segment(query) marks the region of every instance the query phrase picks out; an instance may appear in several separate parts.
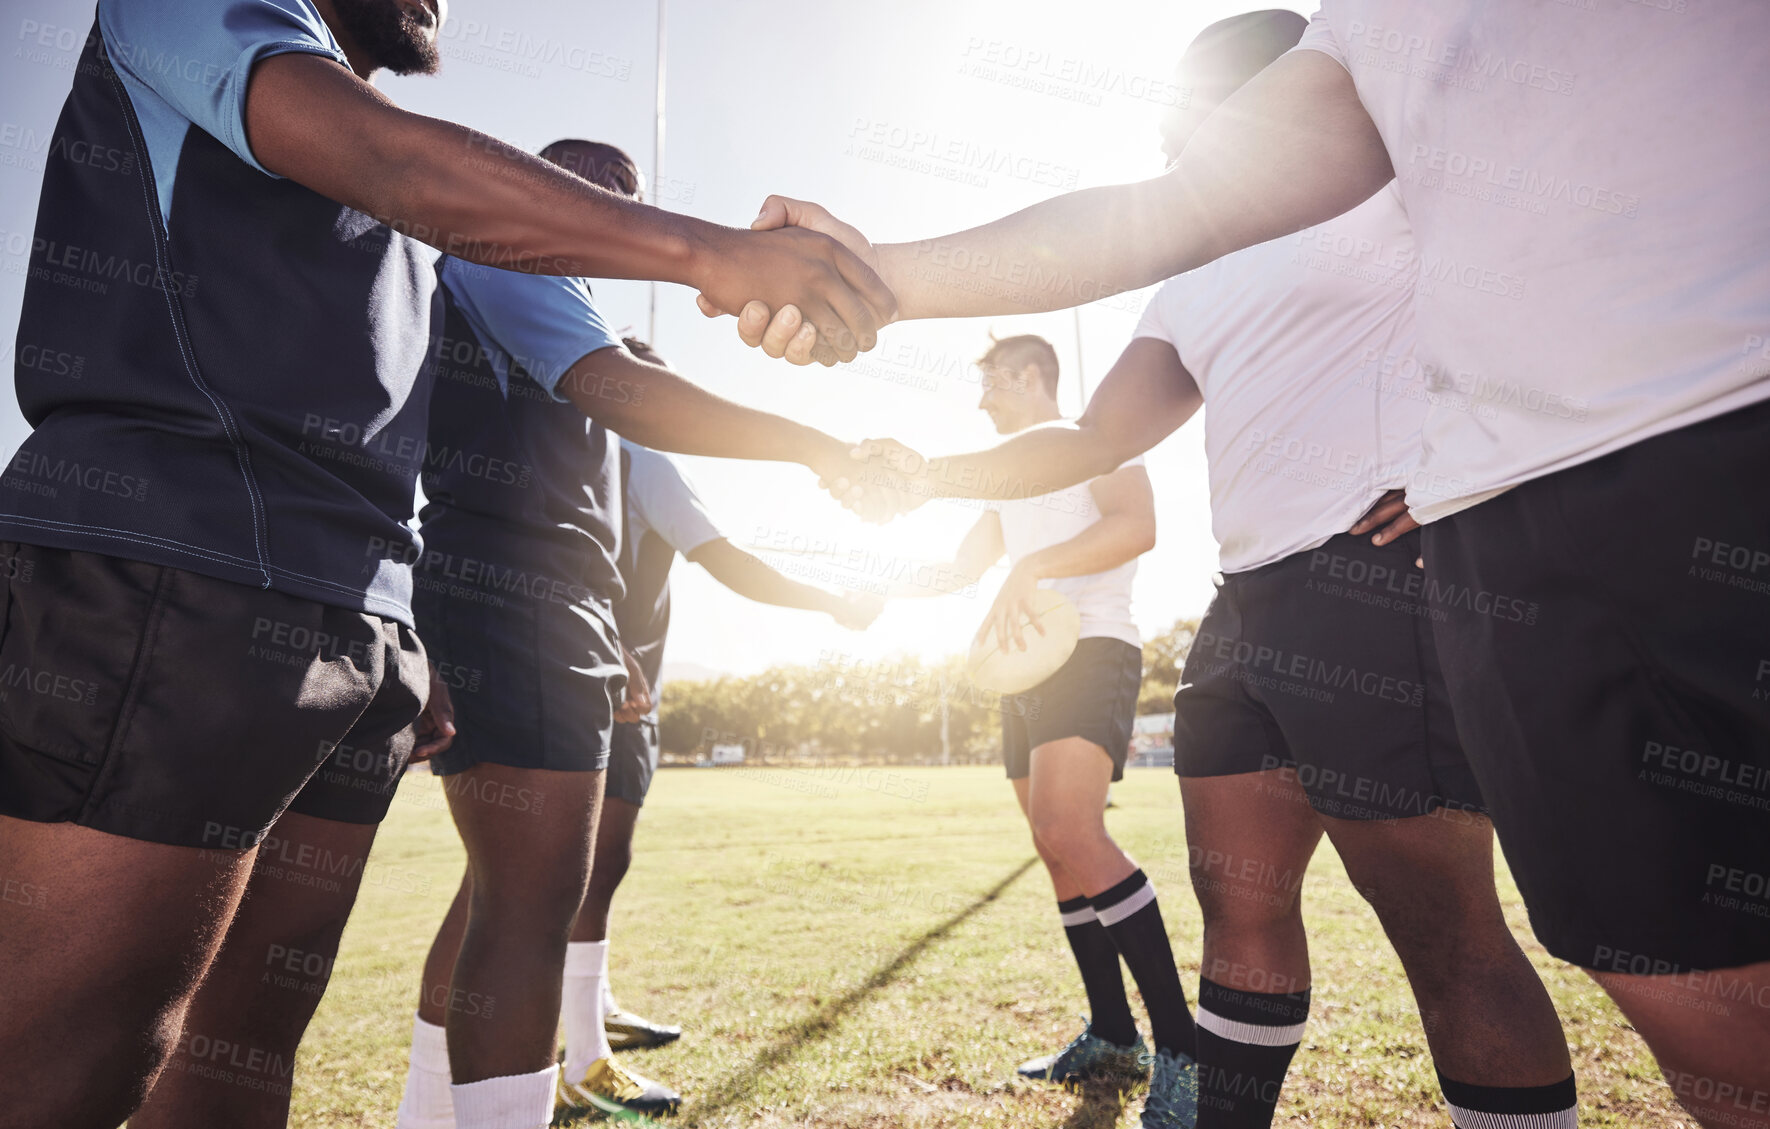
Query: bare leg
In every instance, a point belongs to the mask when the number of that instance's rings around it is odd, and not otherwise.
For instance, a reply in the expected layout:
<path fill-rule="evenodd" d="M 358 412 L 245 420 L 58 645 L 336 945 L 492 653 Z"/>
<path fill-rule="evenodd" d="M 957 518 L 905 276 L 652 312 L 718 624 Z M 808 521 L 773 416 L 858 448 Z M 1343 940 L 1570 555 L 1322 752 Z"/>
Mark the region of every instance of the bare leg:
<path fill-rule="evenodd" d="M 1306 1021 L 1311 972 L 1301 908 L 1301 889 L 1306 871 L 1322 833 L 1319 822 L 1294 774 L 1286 769 L 1226 776 L 1181 778 L 1191 874 L 1205 923 L 1199 994 L 1199 1127 L 1206 1128 L 1269 1126 Z"/>
<path fill-rule="evenodd" d="M 1458 1082 L 1494 1087 L 1537 1087 L 1562 1082 L 1572 1073 L 1564 1033 L 1548 994 L 1505 923 L 1494 885 L 1492 824 L 1483 816 L 1443 809 L 1432 815 L 1380 822 L 1322 819 L 1353 880 L 1379 918 L 1406 971 L 1438 1070 Z"/>
<path fill-rule="evenodd" d="M 566 945 L 587 884 L 605 773 L 565 772 L 481 764 L 445 780 L 445 791 L 467 852 L 472 877 L 467 922 L 453 970 L 450 1000 L 476 1004 L 484 1014 L 470 1015 L 451 1004 L 445 1022 L 452 1075 L 455 1085 L 546 1070 L 554 1061 Z"/>
<path fill-rule="evenodd" d="M 570 939 L 574 942 L 592 942 L 607 940 L 608 920 L 613 897 L 631 865 L 633 837 L 641 808 L 626 801 L 610 797 L 604 800 L 595 840 L 592 866 L 587 891 Z"/>
<path fill-rule="evenodd" d="M 1770 1126 L 1770 962 L 1727 970 L 1652 976 L 1591 972 L 1640 1032 L 1658 1059 L 1660 1068 L 1681 1103 L 1708 1129 L 1765 1129 Z"/>
<path fill-rule="evenodd" d="M 219 953 L 186 1012 L 178 1048 L 140 1110 L 130 1120 L 130 1129 L 180 1129 L 200 1125 L 227 1126 L 231 1129 L 281 1129 L 286 1124 L 296 1050 L 327 985 L 343 929 L 351 910 L 378 827 L 319 818 L 292 812 L 281 817 L 260 848 L 251 879 Z"/>
<path fill-rule="evenodd" d="M 1310 965 L 1299 897 L 1304 876 L 1323 830 L 1293 773 L 1278 770 L 1227 776 L 1181 778 L 1193 886 L 1205 920 L 1201 977 L 1232 989 L 1265 994 L 1302 992 L 1310 988 Z"/>
<path fill-rule="evenodd" d="M 1081 738 L 1072 737 L 1039 745 L 1032 750 L 1028 810 L 1036 837 L 1087 896 L 1091 907 L 1130 971 L 1149 1014 L 1159 1076 L 1164 1061 L 1189 1062 L 1196 1051 L 1194 1027 L 1154 889 L 1107 832 L 1104 815 L 1105 796 L 1111 782 L 1112 760 L 1100 746 Z M 1178 1085 L 1177 1072 L 1165 1085 Z"/>
<path fill-rule="evenodd" d="M 140 1104 L 174 1047 L 186 1007 L 221 944 L 252 869 L 252 851 L 209 851 L 137 841 L 65 823 L 45 824 L 0 817 L 0 870 L 14 895 L 0 901 L 0 1083 L 0 1128 L 113 1129 Z"/>
<path fill-rule="evenodd" d="M 452 1003 L 464 1008 L 469 1006 L 467 1001 L 451 1001 L 451 988 L 454 969 L 467 923 L 469 903 L 472 891 L 472 872 L 469 868 L 463 875 L 461 883 L 429 950 L 423 969 L 421 995 L 417 1014 L 426 1022 L 443 1027 Z"/>
<path fill-rule="evenodd" d="M 1072 737 L 1041 745 L 1032 751 L 1026 806 L 1035 837 L 1085 893 L 1091 896 L 1106 890 L 1135 872 L 1137 866 L 1108 835 L 1104 818 L 1105 796 L 1111 782 L 1112 762 L 1103 749 L 1086 740 Z"/>
<path fill-rule="evenodd" d="M 1034 833 L 1032 837 L 1035 850 L 1046 868 L 1058 902 L 1064 902 L 1085 895 L 1081 885 L 1065 870 L 1052 852 Z M 1011 780 L 1020 807 L 1031 828 L 1031 815 L 1029 803 L 1030 776 Z"/>

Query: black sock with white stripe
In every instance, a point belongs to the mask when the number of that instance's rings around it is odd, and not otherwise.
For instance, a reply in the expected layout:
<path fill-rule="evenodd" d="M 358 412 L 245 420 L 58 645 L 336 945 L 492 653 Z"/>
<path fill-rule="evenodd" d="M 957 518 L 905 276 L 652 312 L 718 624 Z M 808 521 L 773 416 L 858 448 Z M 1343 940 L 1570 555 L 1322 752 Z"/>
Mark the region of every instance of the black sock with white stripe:
<path fill-rule="evenodd" d="M 1560 1083 L 1535 1087 L 1489 1087 L 1457 1082 L 1439 1072 L 1438 1078 L 1457 1129 L 1577 1129 L 1577 1091 L 1573 1074 Z"/>
<path fill-rule="evenodd" d="M 1196 1058 L 1196 1034 L 1153 887 L 1140 869 L 1106 891 L 1089 899 L 1097 916 L 1129 968 L 1150 1018 L 1153 1040 L 1158 1050 Z"/>
<path fill-rule="evenodd" d="M 1119 951 L 1086 897 L 1080 896 L 1057 903 L 1064 929 L 1081 975 L 1090 1007 L 1090 1027 L 1094 1035 L 1118 1046 L 1129 1047 L 1136 1042 L 1137 1034 L 1121 974 Z"/>
<path fill-rule="evenodd" d="M 1309 1007 L 1310 992 L 1268 994 L 1239 991 L 1201 977 L 1198 1019 L 1200 1109 L 1197 1129 L 1264 1129 L 1271 1124 L 1282 1083 L 1302 1037 Z"/>

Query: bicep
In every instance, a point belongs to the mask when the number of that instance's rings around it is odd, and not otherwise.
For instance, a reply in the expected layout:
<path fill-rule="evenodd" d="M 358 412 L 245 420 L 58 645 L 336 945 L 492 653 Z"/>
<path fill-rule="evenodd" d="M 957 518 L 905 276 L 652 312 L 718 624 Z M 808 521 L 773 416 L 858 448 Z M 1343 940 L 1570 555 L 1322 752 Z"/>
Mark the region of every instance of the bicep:
<path fill-rule="evenodd" d="M 424 129 L 460 132 L 463 143 L 472 132 L 403 111 L 373 87 L 333 60 L 312 54 L 286 53 L 262 59 L 252 69 L 245 111 L 247 139 L 261 166 L 338 202 L 371 215 L 383 215 L 392 209 L 387 187 L 410 170 L 398 168 L 399 139 Z"/>
<path fill-rule="evenodd" d="M 1187 231 L 1200 233 L 1207 245 L 1199 262 L 1290 234 L 1343 214 L 1381 189 L 1395 175 L 1387 150 L 1346 69 L 1327 55 L 1315 50 L 1297 50 L 1280 57 L 1217 108 L 1194 134 L 1173 170 L 1162 179 L 1172 207 Z M 1180 261 L 1171 274 L 1196 264 Z"/>
<path fill-rule="evenodd" d="M 1189 420 L 1203 402 L 1202 394 L 1171 344 L 1158 338 L 1138 337 L 1126 347 L 1093 394 L 1077 428 L 1094 437 L 1114 456 L 1115 466 L 1151 449 Z"/>

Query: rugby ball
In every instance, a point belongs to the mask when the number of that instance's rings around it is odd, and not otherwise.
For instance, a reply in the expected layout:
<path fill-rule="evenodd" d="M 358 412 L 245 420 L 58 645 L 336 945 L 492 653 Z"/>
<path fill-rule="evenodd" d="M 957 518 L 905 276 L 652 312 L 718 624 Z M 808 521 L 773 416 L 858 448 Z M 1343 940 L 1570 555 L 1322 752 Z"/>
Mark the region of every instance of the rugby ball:
<path fill-rule="evenodd" d="M 1013 695 L 1030 690 L 1056 673 L 1070 657 L 1078 642 L 1080 626 L 1079 610 L 1069 599 L 1055 589 L 1039 588 L 1030 600 L 1033 616 L 1023 616 L 1021 622 L 1027 650 L 1018 650 L 1010 638 L 1004 651 L 993 630 L 980 641 L 974 642 L 968 655 L 967 670 L 973 682 L 985 692 Z M 1042 636 L 1032 625 L 1035 618 L 1046 630 Z"/>

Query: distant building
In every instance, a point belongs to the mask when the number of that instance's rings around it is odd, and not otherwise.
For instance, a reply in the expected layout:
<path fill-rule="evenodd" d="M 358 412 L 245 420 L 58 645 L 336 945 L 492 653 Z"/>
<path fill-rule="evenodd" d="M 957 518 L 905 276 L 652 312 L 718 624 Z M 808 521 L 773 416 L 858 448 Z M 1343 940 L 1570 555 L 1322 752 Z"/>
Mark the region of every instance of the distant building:
<path fill-rule="evenodd" d="M 742 765 L 746 758 L 746 753 L 743 745 L 738 743 L 728 743 L 726 744 L 714 744 L 711 749 L 710 759 L 707 763 L 712 766 Z"/>
<path fill-rule="evenodd" d="M 1134 767 L 1172 767 L 1174 762 L 1174 733 L 1175 713 L 1154 714 L 1135 717 L 1127 765 Z"/>

